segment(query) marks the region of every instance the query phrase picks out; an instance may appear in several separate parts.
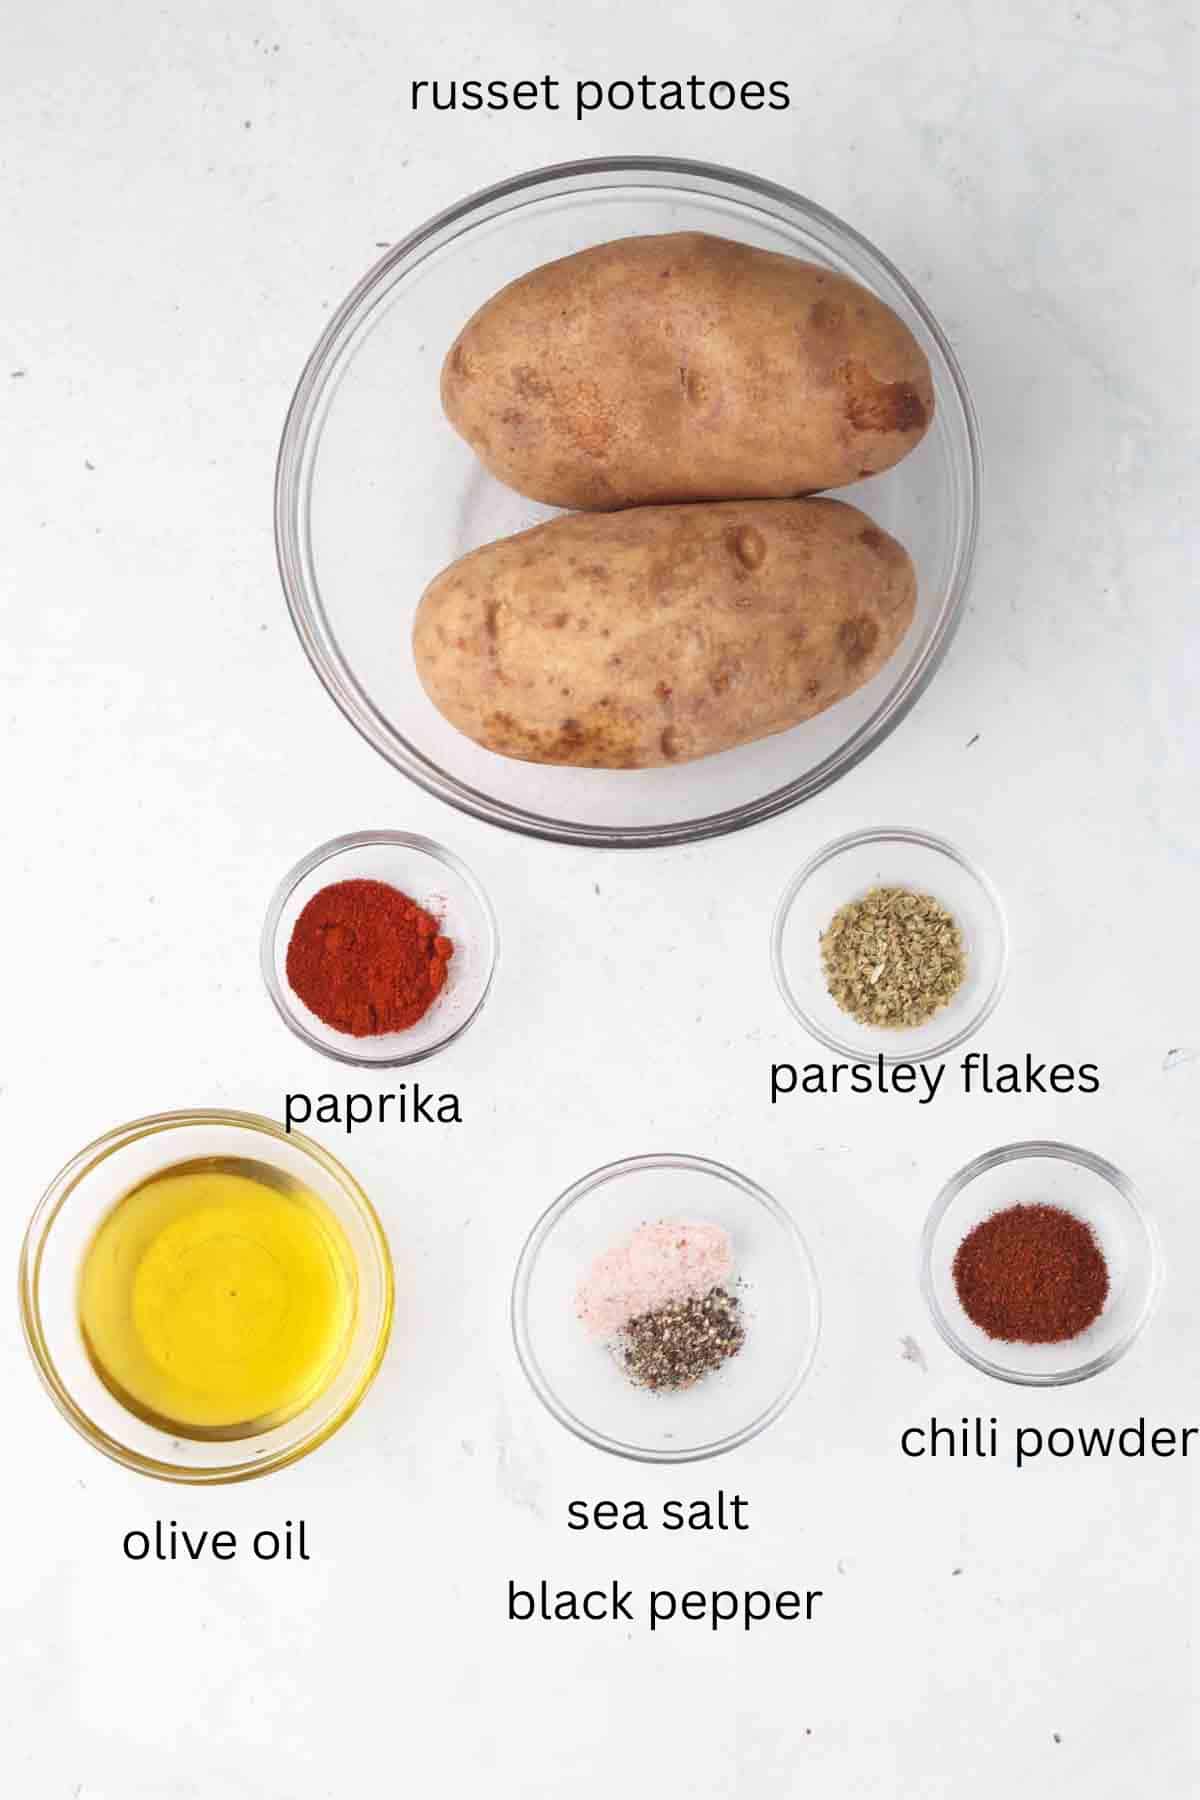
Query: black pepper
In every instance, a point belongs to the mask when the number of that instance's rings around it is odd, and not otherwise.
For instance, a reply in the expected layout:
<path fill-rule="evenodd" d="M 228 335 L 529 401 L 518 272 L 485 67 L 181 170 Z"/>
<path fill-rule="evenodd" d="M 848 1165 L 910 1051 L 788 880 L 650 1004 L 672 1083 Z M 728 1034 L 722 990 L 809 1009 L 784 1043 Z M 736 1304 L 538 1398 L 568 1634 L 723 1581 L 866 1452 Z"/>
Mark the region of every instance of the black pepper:
<path fill-rule="evenodd" d="M 656 1392 L 684 1390 L 740 1352 L 746 1337 L 739 1299 L 717 1286 L 703 1296 L 668 1303 L 629 1321 L 618 1336 L 617 1350 L 626 1374 L 634 1384 Z"/>

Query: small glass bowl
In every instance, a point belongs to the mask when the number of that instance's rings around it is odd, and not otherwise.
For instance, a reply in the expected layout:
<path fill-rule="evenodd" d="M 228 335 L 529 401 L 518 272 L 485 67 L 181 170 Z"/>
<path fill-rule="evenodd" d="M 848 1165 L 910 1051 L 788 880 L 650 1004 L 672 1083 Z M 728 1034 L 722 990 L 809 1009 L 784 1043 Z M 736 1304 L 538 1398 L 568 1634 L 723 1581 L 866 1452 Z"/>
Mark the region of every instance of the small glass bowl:
<path fill-rule="evenodd" d="M 261 967 L 268 994 L 286 1025 L 309 1046 L 340 1062 L 365 1067 L 396 1067 L 424 1061 L 460 1037 L 477 1017 L 489 992 L 499 950 L 495 918 L 485 893 L 468 868 L 449 850 L 422 836 L 375 830 L 340 837 L 312 851 L 283 878 L 270 903 L 261 938 Z M 395 887 L 437 917 L 454 946 L 444 989 L 424 1016 L 406 1031 L 361 1038 L 340 1032 L 315 1016 L 292 990 L 285 974 L 288 946 L 299 914 L 310 899 L 329 884 L 350 879 L 374 879 Z"/>
<path fill-rule="evenodd" d="M 326 1440 L 358 1408 L 380 1365 L 389 1339 L 393 1309 L 393 1269 L 384 1230 L 366 1195 L 347 1171 L 324 1148 L 259 1116 L 231 1111 L 183 1110 L 140 1119 L 110 1132 L 80 1151 L 55 1178 L 35 1211 L 24 1240 L 19 1271 L 20 1310 L 27 1344 L 41 1380 L 62 1414 L 92 1446 L 131 1470 L 169 1481 L 201 1485 L 251 1480 L 297 1461 Z M 330 1208 L 351 1247 L 357 1275 L 357 1310 L 349 1349 L 334 1379 L 301 1413 L 258 1435 L 233 1441 L 180 1438 L 126 1410 L 103 1383 L 88 1357 L 78 1320 L 78 1281 L 82 1260 L 100 1223 L 123 1196 L 157 1172 L 193 1159 L 241 1157 L 266 1163 L 303 1184 Z"/>
<path fill-rule="evenodd" d="M 1050 1141 L 1029 1141 L 1002 1147 L 981 1155 L 956 1174 L 941 1191 L 927 1219 L 921 1243 L 921 1284 L 935 1326 L 944 1341 L 965 1361 L 988 1375 L 1024 1386 L 1061 1386 L 1084 1380 L 1111 1366 L 1133 1345 L 1151 1314 L 1160 1282 L 1160 1259 L 1155 1233 L 1131 1182 L 1114 1165 L 1085 1150 Z M 1087 1330 L 1064 1343 L 1035 1345 L 998 1341 L 987 1336 L 967 1316 L 958 1298 L 952 1275 L 953 1259 L 962 1241 L 983 1219 L 1018 1203 L 1043 1203 L 1061 1208 L 1091 1226 L 1108 1265 L 1110 1288 L 1103 1312 Z"/>
<path fill-rule="evenodd" d="M 597 1448 L 648 1463 L 681 1463 L 713 1457 L 748 1441 L 778 1417 L 793 1399 L 810 1367 L 819 1334 L 820 1307 L 816 1274 L 803 1238 L 786 1209 L 748 1178 L 713 1161 L 685 1155 L 643 1155 L 601 1167 L 572 1186 L 545 1212 L 530 1234 L 518 1261 L 512 1293 L 512 1328 L 519 1360 L 537 1396 L 563 1426 Z M 746 1321 L 746 1342 L 736 1357 L 683 1393 L 654 1394 L 631 1385 L 606 1346 L 590 1338 L 575 1314 L 575 1294 L 594 1261 L 642 1224 L 667 1218 L 721 1225 L 733 1240 L 737 1289 Z"/>
<path fill-rule="evenodd" d="M 870 829 L 834 840 L 809 861 L 789 883 L 779 902 L 772 928 L 771 955 L 776 982 L 788 1007 L 809 1033 L 828 1048 L 851 1059 L 882 1057 L 885 1064 L 919 1062 L 943 1056 L 972 1035 L 992 1013 L 1001 995 L 1008 964 L 1008 930 L 1000 900 L 988 877 L 952 844 L 916 829 Z M 909 1028 L 887 1028 L 861 1024 L 841 1009 L 827 990 L 819 939 L 839 909 L 879 886 L 897 886 L 933 896 L 950 912 L 961 930 L 966 956 L 966 976 L 954 999 L 923 1026 Z"/>

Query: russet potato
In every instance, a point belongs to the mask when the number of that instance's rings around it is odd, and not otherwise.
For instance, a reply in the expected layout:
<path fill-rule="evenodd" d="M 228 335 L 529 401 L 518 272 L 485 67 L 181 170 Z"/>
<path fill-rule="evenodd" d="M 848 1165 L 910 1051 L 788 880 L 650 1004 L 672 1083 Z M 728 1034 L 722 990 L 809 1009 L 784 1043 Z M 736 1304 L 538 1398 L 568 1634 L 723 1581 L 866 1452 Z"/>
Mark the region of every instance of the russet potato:
<path fill-rule="evenodd" d="M 413 645 L 418 674 L 432 702 L 456 728 L 491 751 L 531 762 L 615 769 L 641 769 L 689 761 L 788 729 L 841 700 L 875 675 L 901 641 L 914 615 L 917 582 L 907 551 L 856 508 L 833 499 L 739 501 L 569 515 L 477 550 L 448 567 L 426 589 L 415 617 Z"/>
<path fill-rule="evenodd" d="M 831 270 L 704 233 L 622 238 L 534 269 L 499 292 L 461 329 L 444 362 L 440 390 L 446 417 L 496 477 L 526 496 L 564 508 L 611 510 L 637 505 L 735 498 L 790 497 L 845 484 L 892 467 L 918 443 L 933 417 L 934 393 L 927 358 L 905 324 L 869 290 Z"/>

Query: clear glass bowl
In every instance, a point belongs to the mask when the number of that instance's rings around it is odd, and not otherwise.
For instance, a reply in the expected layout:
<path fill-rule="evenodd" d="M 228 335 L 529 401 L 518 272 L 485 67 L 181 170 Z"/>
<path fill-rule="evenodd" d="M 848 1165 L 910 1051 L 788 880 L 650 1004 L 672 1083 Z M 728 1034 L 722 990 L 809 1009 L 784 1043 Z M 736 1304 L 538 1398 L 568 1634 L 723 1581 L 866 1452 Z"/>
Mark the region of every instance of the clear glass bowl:
<path fill-rule="evenodd" d="M 799 1023 L 826 1047 L 850 1059 L 883 1057 L 885 1063 L 918 1062 L 942 1056 L 971 1036 L 992 1013 L 1001 995 L 1008 967 L 1008 936 L 1002 904 L 989 879 L 963 853 L 944 840 L 914 829 L 878 829 L 849 834 L 827 845 L 803 867 L 783 891 L 770 934 L 772 966 L 782 996 Z M 909 1028 L 887 1028 L 862 1024 L 840 1008 L 827 990 L 819 939 L 840 907 L 879 886 L 899 886 L 932 895 L 953 915 L 963 935 L 967 973 L 955 997 L 924 1026 Z"/>
<path fill-rule="evenodd" d="M 748 1441 L 776 1419 L 795 1396 L 811 1364 L 819 1334 L 820 1308 L 816 1275 L 804 1240 L 786 1209 L 748 1178 L 714 1161 L 683 1155 L 644 1155 L 602 1167 L 577 1182 L 548 1209 L 531 1232 L 517 1265 L 512 1294 L 512 1327 L 519 1360 L 537 1396 L 560 1423 L 595 1447 L 643 1462 L 679 1463 L 713 1457 Z M 575 1313 L 575 1291 L 594 1261 L 644 1223 L 675 1219 L 719 1224 L 732 1238 L 738 1291 L 746 1323 L 746 1344 L 724 1366 L 682 1393 L 655 1394 L 631 1385 L 607 1347 L 589 1337 Z"/>
<path fill-rule="evenodd" d="M 924 1228 L 920 1257 L 921 1285 L 937 1331 L 950 1348 L 975 1368 L 998 1379 L 1026 1386 L 1061 1386 L 1084 1380 L 1111 1366 L 1134 1344 L 1152 1312 L 1160 1281 L 1160 1258 L 1155 1234 L 1131 1181 L 1112 1164 L 1087 1151 L 1056 1142 L 1030 1141 L 997 1148 L 972 1161 L 948 1182 L 935 1201 Z M 1103 1312 L 1085 1332 L 1063 1343 L 1034 1345 L 994 1341 L 970 1320 L 959 1301 L 952 1275 L 953 1258 L 966 1235 L 987 1217 L 1019 1203 L 1042 1203 L 1062 1208 L 1092 1226 L 1108 1266 L 1110 1290 Z"/>
<path fill-rule="evenodd" d="M 132 1470 L 169 1481 L 201 1485 L 246 1481 L 293 1463 L 323 1443 L 357 1409 L 381 1364 L 390 1333 L 393 1308 L 393 1266 L 382 1226 L 364 1192 L 338 1161 L 320 1146 L 259 1116 L 237 1112 L 185 1110 L 140 1119 L 114 1130 L 84 1148 L 55 1178 L 35 1211 L 24 1240 L 19 1271 L 20 1308 L 27 1344 L 43 1383 L 62 1414 L 92 1446 Z M 77 1285 L 82 1260 L 98 1226 L 121 1197 L 158 1171 L 199 1157 L 240 1157 L 266 1163 L 306 1185 L 334 1214 L 350 1245 L 357 1273 L 357 1310 L 349 1350 L 334 1379 L 301 1413 L 260 1435 L 231 1441 L 178 1438 L 126 1410 L 101 1380 L 88 1357 L 78 1321 Z"/>
<path fill-rule="evenodd" d="M 432 219 L 387 252 L 335 313 L 304 369 L 287 418 L 278 459 L 275 512 L 278 561 L 290 611 L 303 646 L 332 699 L 373 746 L 426 791 L 480 819 L 532 836 L 570 843 L 632 847 L 697 841 L 774 816 L 821 790 L 880 744 L 918 698 L 942 660 L 961 611 L 973 557 L 979 505 L 980 459 L 976 421 L 962 376 L 944 335 L 915 290 L 870 243 L 828 212 L 781 187 L 735 171 L 671 159 L 619 158 L 549 167 L 491 187 Z M 413 612 L 428 581 L 459 555 L 554 515 L 495 482 L 444 419 L 438 402 L 440 365 L 456 332 L 478 306 L 508 281 L 554 258 L 616 237 L 681 230 L 707 231 L 799 257 L 845 274 L 874 291 L 904 319 L 929 358 L 936 392 L 936 417 L 921 446 L 890 472 L 840 491 L 907 546 L 920 578 L 917 617 L 904 643 L 882 673 L 854 696 L 791 731 L 689 765 L 636 772 L 545 767 L 493 755 L 454 730 L 431 705 L 416 675 L 409 644 Z"/>
<path fill-rule="evenodd" d="M 260 955 L 263 977 L 273 1005 L 290 1029 L 311 1047 L 340 1062 L 365 1067 L 396 1067 L 423 1061 L 460 1037 L 477 1017 L 490 989 L 498 954 L 498 933 L 489 900 L 473 875 L 452 852 L 426 838 L 398 832 L 378 831 L 347 835 L 320 846 L 289 871 L 274 894 L 263 927 Z M 306 903 L 325 886 L 348 879 L 374 879 L 394 886 L 438 918 L 454 945 L 444 988 L 425 1015 L 406 1031 L 362 1038 L 338 1031 L 312 1014 L 291 988 L 286 977 L 286 953 L 296 921 Z"/>

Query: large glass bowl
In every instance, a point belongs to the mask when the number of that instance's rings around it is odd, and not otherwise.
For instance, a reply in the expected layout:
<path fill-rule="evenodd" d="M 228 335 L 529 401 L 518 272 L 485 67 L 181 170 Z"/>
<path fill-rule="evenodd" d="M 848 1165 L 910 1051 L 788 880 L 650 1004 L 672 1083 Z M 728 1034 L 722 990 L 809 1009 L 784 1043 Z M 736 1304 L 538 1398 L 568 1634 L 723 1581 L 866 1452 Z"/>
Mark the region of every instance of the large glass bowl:
<path fill-rule="evenodd" d="M 41 1380 L 61 1413 L 94 1448 L 139 1473 L 171 1481 L 203 1485 L 245 1481 L 296 1462 L 330 1437 L 358 1407 L 380 1366 L 389 1338 L 393 1309 L 393 1271 L 386 1237 L 372 1206 L 352 1176 L 321 1146 L 265 1118 L 240 1112 L 185 1110 L 145 1118 L 111 1131 L 79 1152 L 52 1182 L 31 1219 L 22 1251 L 19 1280 L 21 1314 L 26 1340 Z M 315 1194 L 336 1218 L 353 1255 L 356 1277 L 356 1314 L 346 1355 L 335 1375 L 297 1415 L 251 1436 L 235 1439 L 178 1437 L 125 1408 L 99 1376 L 88 1355 L 78 1318 L 78 1278 L 82 1260 L 101 1222 L 121 1198 L 158 1171 L 195 1159 L 241 1158 L 265 1163 Z"/>
<path fill-rule="evenodd" d="M 881 743 L 922 693 L 943 657 L 960 614 L 973 558 L 979 502 L 980 458 L 973 409 L 954 355 L 928 308 L 903 276 L 862 236 L 821 208 L 784 188 L 732 170 L 662 158 L 619 158 L 555 166 L 500 183 L 440 214 L 390 249 L 335 313 L 304 369 L 287 418 L 279 454 L 275 506 L 278 559 L 287 601 L 304 648 L 333 700 L 372 745 L 421 787 L 471 815 L 533 837 L 598 846 L 650 846 L 696 841 L 770 818 L 820 791 Z M 441 415 L 440 364 L 460 325 L 501 286 L 547 261 L 616 237 L 682 230 L 705 231 L 799 257 L 845 274 L 874 291 L 906 322 L 929 358 L 936 394 L 936 416 L 923 442 L 895 469 L 840 491 L 905 544 L 916 564 L 920 593 L 914 625 L 887 667 L 857 694 L 791 731 L 687 765 L 643 771 L 600 771 L 527 764 L 490 753 L 457 732 L 432 706 L 417 677 L 409 644 L 413 614 L 426 584 L 445 566 L 477 546 L 555 516 L 492 478 Z"/>

